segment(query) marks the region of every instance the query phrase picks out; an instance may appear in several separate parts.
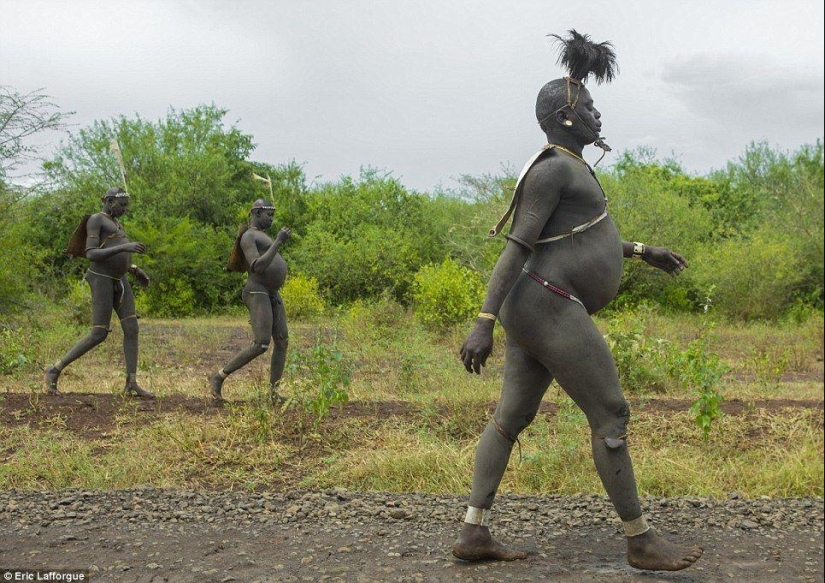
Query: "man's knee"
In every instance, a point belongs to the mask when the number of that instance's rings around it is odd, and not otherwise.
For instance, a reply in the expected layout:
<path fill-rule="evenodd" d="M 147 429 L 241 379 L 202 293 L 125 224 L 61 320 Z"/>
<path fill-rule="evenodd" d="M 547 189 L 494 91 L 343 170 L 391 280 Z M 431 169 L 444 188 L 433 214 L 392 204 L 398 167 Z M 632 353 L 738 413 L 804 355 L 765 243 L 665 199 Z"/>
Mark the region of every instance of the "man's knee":
<path fill-rule="evenodd" d="M 280 335 L 282 334 L 277 334 L 273 337 L 275 349 L 281 350 L 285 350 L 288 348 L 289 340 L 288 336 L 286 334 Z"/>
<path fill-rule="evenodd" d="M 93 326 L 89 334 L 89 338 L 96 344 L 102 343 L 107 337 L 109 333 L 109 328 L 103 326 L 99 326 L 95 325 L 97 326 Z"/>
<path fill-rule="evenodd" d="M 139 325 L 136 317 L 128 317 L 121 320 L 121 326 L 124 336 L 137 337 L 139 330 Z"/>
<path fill-rule="evenodd" d="M 630 417 L 630 411 L 629 404 L 623 400 L 609 409 L 604 418 L 600 420 L 593 428 L 593 439 L 603 440 L 608 449 L 618 449 L 624 446 L 627 438 L 627 428 Z"/>
<path fill-rule="evenodd" d="M 257 342 L 253 342 L 253 343 L 251 348 L 259 355 L 264 354 L 268 350 L 269 346 L 268 342 Z"/>
<path fill-rule="evenodd" d="M 502 408 L 502 410 L 498 411 L 494 417 L 493 421 L 498 425 L 498 429 L 500 433 L 503 431 L 515 440 L 524 429 L 535 419 L 537 411 L 519 411 Z"/>

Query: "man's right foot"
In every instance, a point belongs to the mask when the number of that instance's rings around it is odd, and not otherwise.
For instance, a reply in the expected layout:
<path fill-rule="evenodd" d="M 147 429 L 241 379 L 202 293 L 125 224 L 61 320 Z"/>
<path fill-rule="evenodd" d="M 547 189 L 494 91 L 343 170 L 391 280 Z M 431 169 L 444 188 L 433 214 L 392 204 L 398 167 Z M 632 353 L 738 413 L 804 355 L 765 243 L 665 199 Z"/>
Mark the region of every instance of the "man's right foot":
<path fill-rule="evenodd" d="M 44 382 L 46 386 L 48 393 L 54 395 L 60 394 L 57 385 L 57 381 L 62 371 L 53 366 L 46 369 L 44 376 Z"/>
<path fill-rule="evenodd" d="M 527 552 L 511 549 L 493 539 L 487 527 L 463 522 L 462 530 L 457 541 L 453 546 L 452 553 L 456 558 L 467 561 L 492 560 L 511 561 L 527 558 Z"/>
<path fill-rule="evenodd" d="M 141 388 L 136 382 L 132 382 L 125 385 L 123 393 L 129 397 L 136 397 L 141 399 L 150 400 L 155 400 L 155 395 Z"/>
<path fill-rule="evenodd" d="M 222 385 L 224 380 L 219 373 L 216 372 L 209 377 L 210 392 L 216 405 L 220 405 L 224 403 L 225 399 L 223 398 L 221 393 L 222 389 Z"/>
<path fill-rule="evenodd" d="M 685 547 L 671 543 L 658 535 L 651 529 L 642 534 L 627 538 L 627 560 L 630 565 L 638 569 L 661 571 L 677 571 L 688 567 L 698 560 L 703 552 L 703 548 L 698 546 Z"/>

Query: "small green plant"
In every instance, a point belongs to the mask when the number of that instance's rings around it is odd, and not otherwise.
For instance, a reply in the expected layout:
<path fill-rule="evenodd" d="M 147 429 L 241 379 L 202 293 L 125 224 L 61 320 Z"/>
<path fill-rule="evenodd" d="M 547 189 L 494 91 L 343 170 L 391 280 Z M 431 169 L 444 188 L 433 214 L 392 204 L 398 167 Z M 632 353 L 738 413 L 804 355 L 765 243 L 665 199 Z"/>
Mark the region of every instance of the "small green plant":
<path fill-rule="evenodd" d="M 696 390 L 697 398 L 692 405 L 690 411 L 697 426 L 701 429 L 704 440 L 708 440 L 714 420 L 721 416 L 722 412 L 720 407 L 723 397 L 716 389 L 725 373 L 729 370 L 729 366 L 722 362 L 718 354 L 711 352 L 707 346 L 707 338 L 712 329 L 713 325 L 707 316 L 711 306 L 712 286 L 703 304 L 703 309 L 706 315 L 700 333 L 677 358 L 673 359 L 672 365 L 684 388 Z"/>
<path fill-rule="evenodd" d="M 445 331 L 451 327 L 468 321 L 479 309 L 484 297 L 485 287 L 480 275 L 449 258 L 445 258 L 443 262 L 437 265 L 431 264 L 426 265 L 419 270 L 414 279 L 413 297 L 415 304 L 415 315 L 425 326 L 438 331 Z"/>
<path fill-rule="evenodd" d="M 610 348 L 617 366 L 622 387 L 630 393 L 641 393 L 648 392 L 661 393 L 667 390 L 670 378 L 667 368 L 667 362 L 672 356 L 672 348 L 665 340 L 645 335 L 643 322 L 636 312 L 623 312 L 610 319 L 605 339 Z"/>
<path fill-rule="evenodd" d="M 349 398 L 348 388 L 351 382 L 351 373 L 348 366 L 343 362 L 341 353 L 337 344 L 337 332 L 333 332 L 330 343 L 325 343 L 319 329 L 314 345 L 310 348 L 296 351 L 291 358 L 288 370 L 291 378 L 289 396 L 282 407 L 294 410 L 299 414 L 298 428 L 303 440 L 308 430 L 316 432 L 320 424 L 328 415 L 332 407 L 348 402 Z"/>

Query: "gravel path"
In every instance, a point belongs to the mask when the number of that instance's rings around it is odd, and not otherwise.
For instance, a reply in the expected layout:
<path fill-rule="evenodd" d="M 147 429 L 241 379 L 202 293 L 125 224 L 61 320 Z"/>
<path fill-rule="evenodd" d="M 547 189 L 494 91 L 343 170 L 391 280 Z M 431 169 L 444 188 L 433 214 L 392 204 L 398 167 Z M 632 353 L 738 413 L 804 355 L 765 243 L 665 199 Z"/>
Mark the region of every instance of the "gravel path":
<path fill-rule="evenodd" d="M 647 515 L 660 532 L 704 545 L 706 553 L 694 567 L 678 573 L 645 573 L 626 566 L 619 525 L 606 498 L 594 496 L 568 497 L 529 497 L 501 495 L 494 509 L 493 530 L 502 540 L 532 551 L 530 559 L 521 562 L 469 564 L 454 560 L 448 553 L 464 512 L 465 497 L 416 494 L 361 493 L 341 490 L 276 493 L 212 492 L 146 488 L 122 491 L 0 491 L 0 568 L 60 568 L 89 569 L 95 581 L 153 582 L 388 581 L 823 581 L 823 499 L 744 499 L 734 494 L 725 500 L 686 497 L 643 501 Z"/>

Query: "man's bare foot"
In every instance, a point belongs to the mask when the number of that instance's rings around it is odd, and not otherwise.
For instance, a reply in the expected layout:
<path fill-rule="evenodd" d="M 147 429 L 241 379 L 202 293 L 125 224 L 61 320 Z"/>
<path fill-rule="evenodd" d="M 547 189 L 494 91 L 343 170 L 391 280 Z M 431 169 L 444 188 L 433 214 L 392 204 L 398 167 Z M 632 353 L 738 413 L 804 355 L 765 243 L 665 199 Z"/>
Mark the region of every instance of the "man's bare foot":
<path fill-rule="evenodd" d="M 151 393 L 143 389 L 135 382 L 125 384 L 127 385 L 124 388 L 124 394 L 127 396 L 135 397 L 148 400 L 155 399 L 155 396 Z"/>
<path fill-rule="evenodd" d="M 487 527 L 464 522 L 458 539 L 453 547 L 452 552 L 456 558 L 468 561 L 491 560 L 510 561 L 527 558 L 527 552 L 511 549 L 493 539 Z"/>
<path fill-rule="evenodd" d="M 216 405 L 221 405 L 226 401 L 222 396 L 222 385 L 224 380 L 219 373 L 215 373 L 209 376 L 209 380 L 210 392 Z"/>
<path fill-rule="evenodd" d="M 44 376 L 44 382 L 46 386 L 48 393 L 55 395 L 60 394 L 57 385 L 57 381 L 62 371 L 53 366 L 46 369 Z"/>
<path fill-rule="evenodd" d="M 279 382 L 274 384 L 270 384 L 270 399 L 272 404 L 279 405 L 283 405 L 287 399 L 278 392 L 278 388 L 280 384 Z"/>
<path fill-rule="evenodd" d="M 651 529 L 640 535 L 626 538 L 627 542 L 627 560 L 630 565 L 638 569 L 660 571 L 677 571 L 688 567 L 698 560 L 703 552 L 703 548 L 698 546 L 686 547 L 673 544 L 658 535 Z"/>

